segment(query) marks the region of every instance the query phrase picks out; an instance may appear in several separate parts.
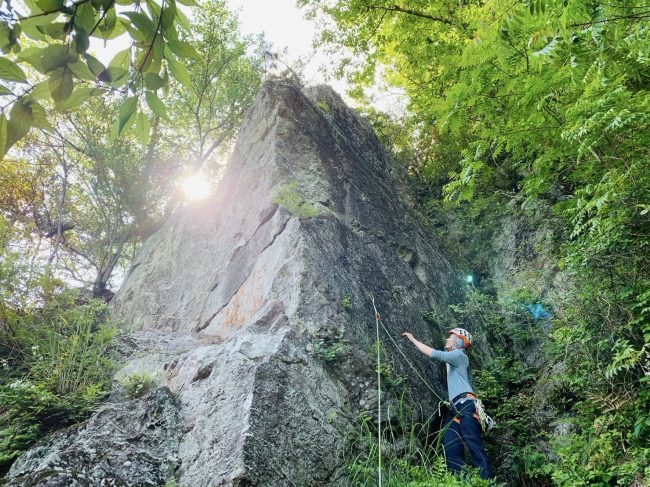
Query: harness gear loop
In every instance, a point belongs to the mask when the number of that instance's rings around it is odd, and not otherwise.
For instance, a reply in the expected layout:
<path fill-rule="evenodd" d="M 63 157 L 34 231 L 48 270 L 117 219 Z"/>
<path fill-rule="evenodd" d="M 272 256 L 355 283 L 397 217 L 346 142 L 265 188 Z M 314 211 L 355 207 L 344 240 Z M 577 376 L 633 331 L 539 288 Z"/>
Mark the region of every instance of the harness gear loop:
<path fill-rule="evenodd" d="M 497 424 L 486 412 L 482 402 L 477 396 L 472 393 L 465 393 L 458 396 L 458 400 L 453 402 L 453 410 L 457 411 L 456 406 L 458 402 L 463 403 L 465 399 L 469 399 L 473 401 L 475 405 L 476 412 L 471 415 L 480 423 L 482 431 L 486 432 L 491 430 Z"/>

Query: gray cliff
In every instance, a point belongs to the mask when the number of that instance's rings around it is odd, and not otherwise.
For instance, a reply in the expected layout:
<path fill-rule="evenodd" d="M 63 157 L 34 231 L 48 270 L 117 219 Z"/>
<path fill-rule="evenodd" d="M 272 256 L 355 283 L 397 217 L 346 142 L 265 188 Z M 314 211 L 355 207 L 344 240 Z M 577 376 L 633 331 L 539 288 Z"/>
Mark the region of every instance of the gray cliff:
<path fill-rule="evenodd" d="M 173 477 L 179 486 L 313 486 L 345 483 L 340 447 L 362 409 L 376 415 L 375 316 L 369 294 L 375 297 L 385 328 L 380 330 L 384 356 L 396 373 L 408 377 L 411 402 L 421 406 L 425 415 L 435 410 L 437 402 L 404 357 L 445 397 L 444 369 L 420 356 L 399 334 L 406 329 L 435 345 L 442 345 L 447 305 L 462 299 L 462 283 L 438 248 L 437 238 L 408 204 L 390 159 L 370 127 L 327 86 L 303 90 L 286 82 L 265 83 L 241 130 L 232 159 L 214 197 L 178 210 L 142 247 L 112 305 L 115 318 L 134 328 L 118 344 L 125 364 L 116 377 L 114 394 L 89 421 L 52 435 L 15 462 L 8 476 L 8 485 L 93 485 L 160 486 Z M 126 400 L 118 379 L 143 370 L 158 378 L 160 387 L 139 399 Z M 441 319 L 439 330 L 424 321 L 421 314 L 433 310 Z M 385 393 L 384 404 L 391 404 L 390 392 Z"/>

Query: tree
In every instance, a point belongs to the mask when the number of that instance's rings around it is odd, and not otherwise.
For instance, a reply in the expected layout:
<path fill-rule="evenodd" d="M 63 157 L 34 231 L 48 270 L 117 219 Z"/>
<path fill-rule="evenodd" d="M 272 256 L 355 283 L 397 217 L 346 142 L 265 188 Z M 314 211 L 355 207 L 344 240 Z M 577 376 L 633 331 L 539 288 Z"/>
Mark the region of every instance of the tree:
<path fill-rule="evenodd" d="M 190 62 L 187 71 L 191 89 L 177 81 L 170 81 L 164 107 L 151 117 L 151 131 L 148 117 L 138 114 L 134 125 L 144 125 L 146 130 L 135 130 L 114 138 L 114 120 L 118 118 L 124 104 L 115 96 L 92 97 L 83 105 L 47 114 L 48 127 L 30 132 L 12 151 L 16 158 L 4 162 L 5 171 L 0 180 L 0 208 L 13 224 L 21 227 L 28 237 L 21 239 L 22 252 L 46 259 L 53 273 L 91 288 L 95 296 L 111 298 L 111 278 L 127 267 L 137 245 L 159 227 L 169 211 L 183 201 L 176 188 L 181 177 L 206 162 L 214 163 L 209 157 L 221 142 L 226 144 L 233 136 L 260 83 L 263 65 L 261 39 L 240 38 L 237 18 L 227 10 L 222 2 L 207 2 L 192 23 L 192 36 L 183 41 L 196 46 L 202 61 Z"/>
<path fill-rule="evenodd" d="M 230 12 L 223 0 L 212 0 L 205 3 L 197 10 L 193 28 L 187 39 L 196 49 L 198 56 L 187 61 L 192 90 L 174 90 L 169 102 L 171 124 L 174 128 L 175 146 L 187 152 L 193 163 L 193 170 L 198 171 L 213 154 L 230 140 L 241 123 L 245 110 L 249 107 L 257 93 L 266 67 L 265 51 L 267 47 L 262 37 L 241 37 L 238 32 L 238 18 Z"/>
<path fill-rule="evenodd" d="M 192 46 L 179 38 L 179 33 L 190 30 L 189 20 L 174 0 L 164 0 L 159 4 L 152 0 L 146 0 L 144 7 L 137 0 L 24 0 L 25 9 L 20 9 L 6 1 L 0 10 L 0 48 L 7 56 L 0 59 L 0 78 L 6 82 L 0 86 L 0 96 L 7 97 L 1 107 L 0 122 L 0 156 L 4 156 L 15 143 L 25 137 L 31 128 L 47 128 L 46 113 L 52 110 L 43 101 L 50 100 L 56 109 L 67 109 L 79 105 L 93 96 L 105 96 L 111 92 L 124 98 L 114 128 L 114 135 L 119 135 L 134 125 L 141 138 L 149 125 L 143 122 L 148 113 L 161 114 L 164 108 L 155 92 L 169 85 L 170 75 L 190 87 L 190 80 L 186 68 L 177 58 L 195 56 L 196 52 Z M 98 37 L 108 42 L 124 34 L 130 36 L 132 43 L 130 47 L 120 52 L 105 66 L 88 52 L 90 37 Z M 178 0 L 183 5 L 197 5 L 193 0 Z M 9 111 L 8 119 L 4 111 Z"/>

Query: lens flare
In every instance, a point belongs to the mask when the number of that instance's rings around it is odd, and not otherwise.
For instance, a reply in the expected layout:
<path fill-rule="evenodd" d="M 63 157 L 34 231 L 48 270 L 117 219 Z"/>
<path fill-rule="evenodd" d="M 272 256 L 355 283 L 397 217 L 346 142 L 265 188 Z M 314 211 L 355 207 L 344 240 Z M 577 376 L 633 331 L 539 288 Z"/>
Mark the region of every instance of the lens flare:
<path fill-rule="evenodd" d="M 195 201 L 196 200 L 200 200 L 206 198 L 210 193 L 210 187 L 204 176 L 200 175 L 193 175 L 188 177 L 183 181 L 182 186 L 183 191 L 188 199 Z"/>

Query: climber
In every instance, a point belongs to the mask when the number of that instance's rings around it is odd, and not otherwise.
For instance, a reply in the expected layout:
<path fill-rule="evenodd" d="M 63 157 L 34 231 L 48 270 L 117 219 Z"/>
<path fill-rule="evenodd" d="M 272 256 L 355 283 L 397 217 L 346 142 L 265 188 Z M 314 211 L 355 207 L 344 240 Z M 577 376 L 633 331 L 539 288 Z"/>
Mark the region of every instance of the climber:
<path fill-rule="evenodd" d="M 401 334 L 409 339 L 421 352 L 429 357 L 445 362 L 447 366 L 447 385 L 451 409 L 444 421 L 444 429 L 443 444 L 447 466 L 453 473 L 459 473 L 465 464 L 464 457 L 464 446 L 468 447 L 475 466 L 479 468 L 481 477 L 487 479 L 492 478 L 492 472 L 489 460 L 484 447 L 481 434 L 482 429 L 476 407 L 476 397 L 469 381 L 468 374 L 469 360 L 463 351 L 472 347 L 472 337 L 467 330 L 460 328 L 455 328 L 450 331 L 445 343 L 445 351 L 436 350 L 420 342 L 408 331 Z"/>

